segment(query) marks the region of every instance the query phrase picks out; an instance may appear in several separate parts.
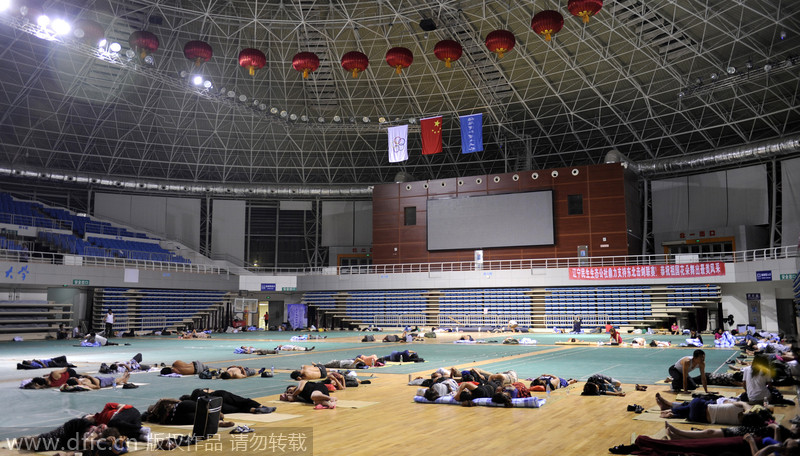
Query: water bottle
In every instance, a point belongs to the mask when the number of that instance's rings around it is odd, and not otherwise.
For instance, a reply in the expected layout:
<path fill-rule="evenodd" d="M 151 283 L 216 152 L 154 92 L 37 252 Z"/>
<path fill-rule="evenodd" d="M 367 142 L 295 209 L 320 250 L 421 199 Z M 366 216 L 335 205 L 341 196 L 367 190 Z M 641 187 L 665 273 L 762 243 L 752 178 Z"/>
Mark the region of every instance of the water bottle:
<path fill-rule="evenodd" d="M 270 374 L 274 376 L 274 365 L 272 365 L 271 368 L 270 372 L 272 373 Z"/>
<path fill-rule="evenodd" d="M 112 387 L 115 391 L 118 387 L 118 385 L 116 381 L 116 379 L 115 377 L 112 383 Z"/>
<path fill-rule="evenodd" d="M 545 386 L 546 391 L 546 395 L 549 399 L 551 392 L 551 388 L 550 383 L 548 380 L 546 383 L 546 388 Z"/>

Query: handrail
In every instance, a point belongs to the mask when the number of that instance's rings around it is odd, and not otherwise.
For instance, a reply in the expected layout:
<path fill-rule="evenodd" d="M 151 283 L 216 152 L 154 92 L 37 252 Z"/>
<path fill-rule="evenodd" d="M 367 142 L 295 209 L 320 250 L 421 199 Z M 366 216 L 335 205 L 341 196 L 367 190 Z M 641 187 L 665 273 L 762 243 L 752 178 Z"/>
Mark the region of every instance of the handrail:
<path fill-rule="evenodd" d="M 230 271 L 219 266 L 191 263 L 191 264 L 151 260 L 140 260 L 123 258 L 94 256 L 34 251 L 20 251 L 4 249 L 0 249 L 0 260 L 15 262 L 61 265 L 65 264 L 65 257 L 76 259 L 70 265 L 79 266 L 133 268 L 145 270 L 207 274 L 230 275 Z"/>
<path fill-rule="evenodd" d="M 347 266 L 318 268 L 245 268 L 255 274 L 332 275 L 350 275 L 404 273 L 487 271 L 530 269 L 543 269 L 577 267 L 594 267 L 680 264 L 681 255 L 667 254 L 651 255 L 617 256 L 576 257 L 532 259 L 495 260 L 478 263 L 472 261 L 429 263 L 411 263 Z M 715 262 L 738 263 L 799 257 L 797 245 L 781 247 L 756 249 L 743 251 L 718 253 L 706 253 L 690 254 L 700 262 Z"/>

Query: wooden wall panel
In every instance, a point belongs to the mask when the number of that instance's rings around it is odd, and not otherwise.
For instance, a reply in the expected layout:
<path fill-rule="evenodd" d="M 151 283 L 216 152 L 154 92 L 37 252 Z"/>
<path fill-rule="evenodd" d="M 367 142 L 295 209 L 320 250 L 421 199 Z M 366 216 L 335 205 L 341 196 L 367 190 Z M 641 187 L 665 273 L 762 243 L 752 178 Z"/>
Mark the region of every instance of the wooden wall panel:
<path fill-rule="evenodd" d="M 453 178 L 449 179 L 435 180 L 429 181 L 428 191 L 428 195 L 438 195 L 455 194 L 457 191 L 457 178 Z"/>
<path fill-rule="evenodd" d="M 396 184 L 390 184 L 378 185 L 373 188 L 372 197 L 373 201 L 399 197 L 400 184 L 394 183 Z"/>
<path fill-rule="evenodd" d="M 399 203 L 400 199 L 396 198 L 389 198 L 385 199 L 373 199 L 372 209 L 373 215 L 376 214 L 396 213 L 399 209 Z"/>
<path fill-rule="evenodd" d="M 621 255 L 627 252 L 627 239 L 624 168 L 616 164 L 528 171 L 396 184 L 375 187 L 373 211 L 374 263 L 473 261 L 473 250 L 442 251 L 428 252 L 426 245 L 426 204 L 429 197 L 459 197 L 541 190 L 553 190 L 556 245 L 552 246 L 526 246 L 507 248 L 484 249 L 484 259 L 489 260 L 496 259 L 576 257 L 578 245 L 589 245 L 589 256 L 608 255 Z M 567 196 L 578 193 L 583 196 L 583 215 L 568 215 Z M 403 207 L 417 207 L 417 226 L 403 227 Z M 516 182 L 512 178 L 515 174 L 520 177 Z M 559 172 L 557 177 L 552 176 L 553 171 Z M 395 245 L 400 253 L 393 253 Z M 604 236 L 608 241 L 601 241 Z"/>
<path fill-rule="evenodd" d="M 515 173 L 506 173 L 504 174 L 497 174 L 489 175 L 487 185 L 489 194 L 513 193 L 519 191 L 519 174 Z M 518 181 L 516 181 L 512 178 L 516 174 Z"/>
<path fill-rule="evenodd" d="M 477 176 L 468 176 L 457 179 L 457 190 L 458 194 L 465 193 L 479 192 L 485 194 L 487 190 L 487 176 L 483 175 Z"/>
<path fill-rule="evenodd" d="M 401 244 L 418 242 L 419 243 L 425 243 L 427 246 L 427 231 L 426 226 L 405 226 L 400 228 L 399 233 L 399 239 Z"/>
<path fill-rule="evenodd" d="M 595 199 L 593 198 L 588 201 L 584 201 L 584 210 L 589 212 L 594 216 L 602 216 L 610 214 L 621 214 L 623 218 L 622 222 L 624 225 L 625 205 L 625 201 L 624 196 L 619 196 L 613 197 Z"/>
<path fill-rule="evenodd" d="M 373 213 L 373 230 L 388 229 L 396 229 L 402 225 L 402 220 L 401 213 L 397 212 L 392 213 L 378 214 Z"/>

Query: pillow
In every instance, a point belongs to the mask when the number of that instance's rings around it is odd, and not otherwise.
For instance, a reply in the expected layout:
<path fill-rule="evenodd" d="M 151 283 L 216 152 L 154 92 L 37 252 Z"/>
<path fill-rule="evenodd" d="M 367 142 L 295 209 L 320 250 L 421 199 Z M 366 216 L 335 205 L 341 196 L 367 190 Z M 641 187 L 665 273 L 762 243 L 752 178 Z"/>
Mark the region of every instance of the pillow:
<path fill-rule="evenodd" d="M 541 385 L 537 385 L 529 388 L 530 391 L 537 392 L 544 392 L 546 391 L 546 387 Z"/>

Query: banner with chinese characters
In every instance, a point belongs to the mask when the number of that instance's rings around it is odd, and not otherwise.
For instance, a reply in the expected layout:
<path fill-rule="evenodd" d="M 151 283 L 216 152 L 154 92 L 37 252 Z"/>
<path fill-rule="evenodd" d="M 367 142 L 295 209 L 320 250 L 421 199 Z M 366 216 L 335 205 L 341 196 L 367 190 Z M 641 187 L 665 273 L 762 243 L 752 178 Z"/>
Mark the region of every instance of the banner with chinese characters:
<path fill-rule="evenodd" d="M 725 276 L 725 266 L 723 262 L 709 262 L 707 263 L 698 263 L 654 265 L 612 266 L 590 267 L 579 267 L 569 268 L 569 280 L 605 280 L 638 279 L 680 278 L 695 277 L 718 276 Z"/>

